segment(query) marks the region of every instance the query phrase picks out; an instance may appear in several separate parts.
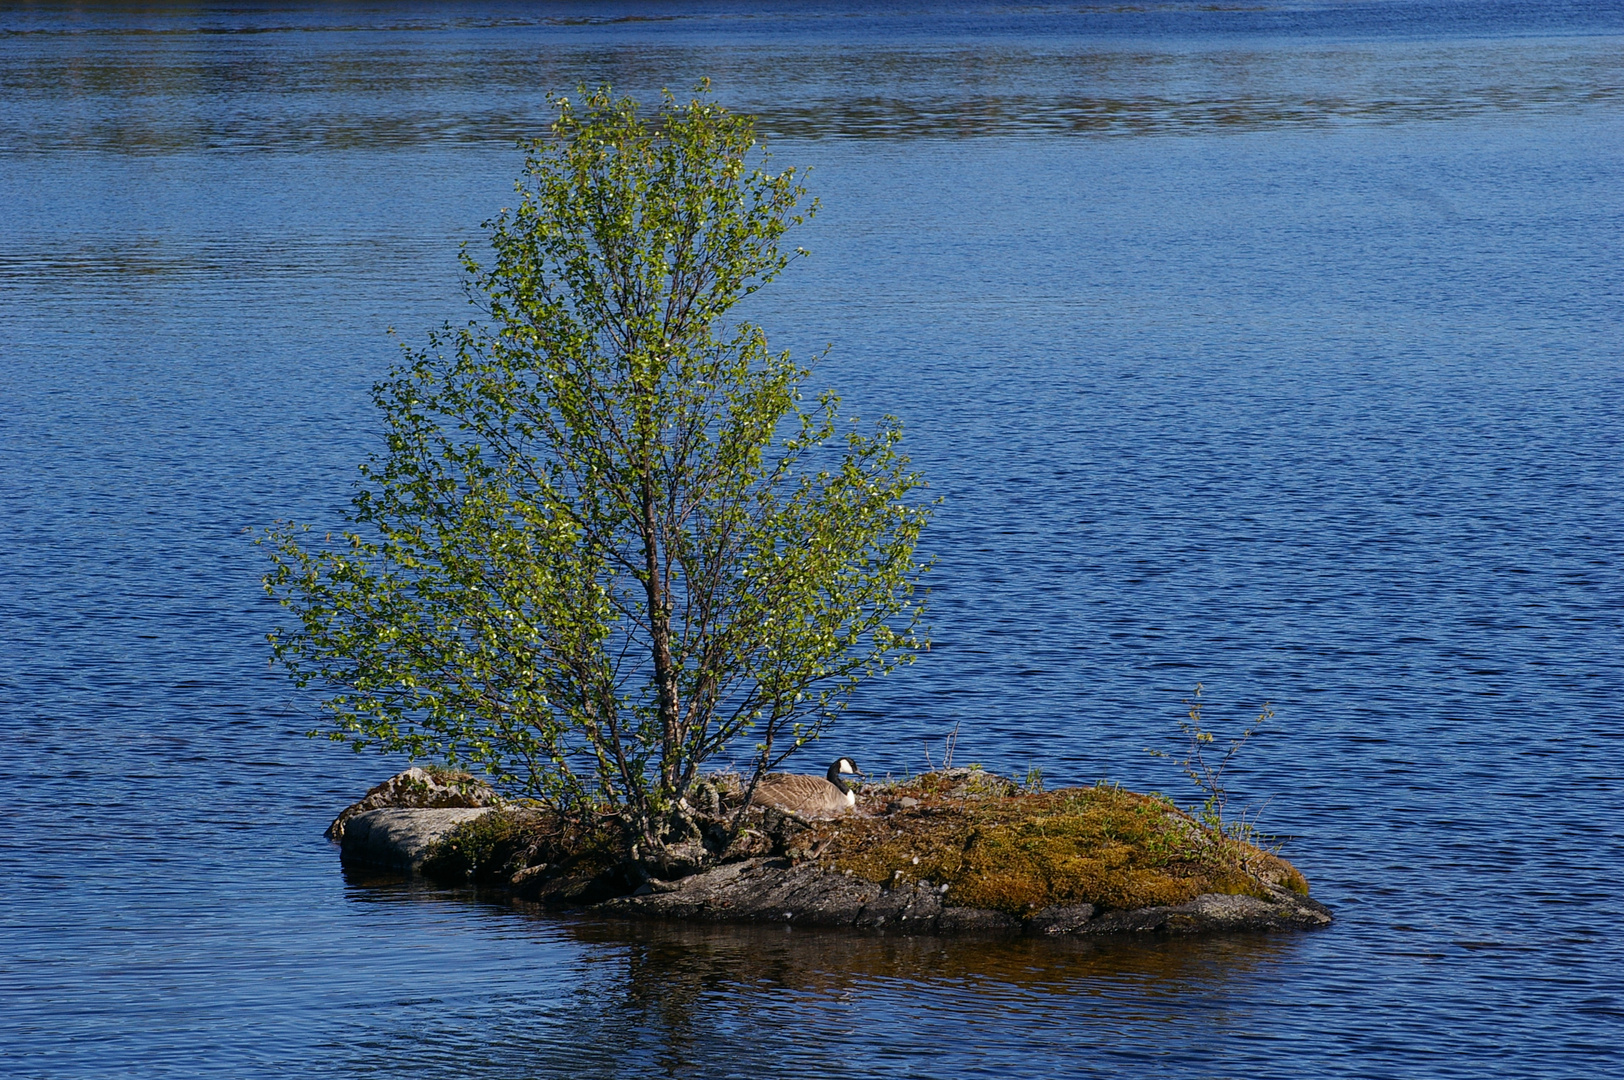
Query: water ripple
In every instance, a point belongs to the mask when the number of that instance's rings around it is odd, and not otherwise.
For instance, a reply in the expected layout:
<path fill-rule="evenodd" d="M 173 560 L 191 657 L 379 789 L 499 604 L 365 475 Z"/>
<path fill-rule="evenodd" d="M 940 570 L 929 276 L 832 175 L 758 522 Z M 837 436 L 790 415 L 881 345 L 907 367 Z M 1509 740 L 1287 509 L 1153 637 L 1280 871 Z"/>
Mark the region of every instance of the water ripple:
<path fill-rule="evenodd" d="M 0 848 L 0 1071 L 17 1076 L 824 1076 L 834 1067 L 873 1076 L 1601 1076 L 1620 1044 L 1624 839 L 1617 702 L 1624 691 L 1624 338 L 1619 329 L 1622 15 L 1613 4 L 1395 3 L 1169 5 L 854 13 L 826 6 L 678 8 L 668 24 L 571 22 L 659 14 L 651 8 L 518 8 L 235 11 L 8 9 L 0 17 L 0 695 L 12 799 Z M 1248 748 L 1234 781 L 1339 916 L 1331 930 L 1301 937 L 1103 943 L 947 942 L 787 931 L 627 925 L 549 916 L 475 895 L 341 873 L 320 832 L 337 809 L 394 765 L 304 739 L 315 705 L 266 666 L 262 561 L 244 533 L 284 516 L 330 526 L 378 432 L 366 389 L 422 327 L 462 316 L 454 250 L 511 192 L 512 138 L 541 122 L 547 88 L 605 78 L 644 93 L 703 74 L 762 117 L 784 160 L 809 165 L 825 210 L 800 238 L 814 252 L 750 311 L 800 356 L 835 343 L 820 373 L 859 415 L 902 414 L 915 461 L 946 501 L 931 533 L 933 651 L 915 668 L 863 691 L 839 732 L 841 748 L 883 772 L 917 769 L 956 725 L 965 761 L 1193 795 L 1146 747 L 1169 747 L 1191 686 L 1208 684 L 1212 720 L 1237 721 L 1273 700 L 1280 721 Z"/>

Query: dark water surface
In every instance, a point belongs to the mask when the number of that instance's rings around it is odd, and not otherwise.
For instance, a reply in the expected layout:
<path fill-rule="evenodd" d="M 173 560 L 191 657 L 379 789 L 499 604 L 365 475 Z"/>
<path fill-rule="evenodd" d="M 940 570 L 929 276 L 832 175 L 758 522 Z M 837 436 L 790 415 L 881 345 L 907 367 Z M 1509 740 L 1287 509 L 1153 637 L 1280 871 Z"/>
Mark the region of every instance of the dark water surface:
<path fill-rule="evenodd" d="M 0 711 L 8 802 L 0 840 L 0 1076 L 816 1077 L 1155 1076 L 1593 1077 L 1624 1072 L 1624 736 L 1624 11 L 1618 3 L 1265 3 L 878 8 L 720 4 L 176 9 L 32 7 L 0 14 Z M 865 691 L 837 738 L 869 770 L 905 773 L 960 724 L 960 761 L 1181 792 L 1179 775 L 1157 759 L 1198 680 L 1227 720 L 1274 701 L 1280 722 L 1243 756 L 1237 782 L 1340 920 L 1321 934 L 1192 942 L 989 945 L 755 930 L 625 927 L 534 916 L 470 896 L 345 877 L 320 832 L 336 809 L 398 765 L 303 739 L 314 705 L 267 667 L 260 559 L 246 532 L 283 516 L 332 525 L 378 429 L 365 392 L 395 356 L 385 326 L 409 339 L 459 310 L 455 246 L 510 197 L 515 137 L 545 123 L 547 91 L 604 79 L 643 95 L 709 74 L 725 101 L 758 112 L 782 162 L 809 165 L 825 211 L 799 237 L 814 253 L 753 309 L 783 347 L 835 347 L 820 372 L 858 414 L 900 413 L 916 460 L 946 501 L 932 535 L 934 652 L 908 673 Z"/>

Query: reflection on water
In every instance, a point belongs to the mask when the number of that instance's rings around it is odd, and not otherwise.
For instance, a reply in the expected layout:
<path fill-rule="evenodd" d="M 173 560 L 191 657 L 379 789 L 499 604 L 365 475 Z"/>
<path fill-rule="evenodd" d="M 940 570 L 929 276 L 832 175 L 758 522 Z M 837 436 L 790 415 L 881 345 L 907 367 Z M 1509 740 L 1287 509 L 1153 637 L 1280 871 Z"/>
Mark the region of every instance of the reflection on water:
<path fill-rule="evenodd" d="M 1330 0 L 1058 6 L 735 4 L 267 6 L 0 6 L 0 719 L 11 799 L 0 838 L 0 1072 L 9 1077 L 825 1077 L 1100 1076 L 1597 1077 L 1615 1072 L 1624 1034 L 1624 825 L 1617 704 L 1624 695 L 1624 399 L 1618 285 L 1624 278 L 1624 3 L 1587 0 Z M 468 896 L 342 877 L 322 831 L 338 809 L 396 765 L 304 739 L 314 704 L 266 665 L 262 561 L 243 533 L 281 516 L 331 525 L 377 432 L 366 389 L 397 355 L 384 334 L 463 318 L 454 251 L 511 192 L 514 137 L 546 119 L 545 91 L 584 79 L 649 94 L 708 74 L 728 101 L 762 113 L 783 162 L 810 166 L 824 210 L 802 238 L 813 252 L 751 311 L 797 357 L 836 343 L 819 372 L 859 415 L 901 414 L 914 460 L 946 500 L 931 531 L 933 651 L 916 667 L 864 690 L 841 724 L 842 752 L 901 773 L 961 722 L 965 752 L 992 769 L 1172 790 L 1182 779 L 1143 752 L 1171 737 L 1191 684 L 1206 681 L 1222 718 L 1274 698 L 1282 723 L 1246 750 L 1236 797 L 1259 802 L 1339 922 L 1308 936 L 1206 942 L 978 943 L 599 924 L 541 916 Z"/>
<path fill-rule="evenodd" d="M 622 946 L 626 953 L 628 994 L 645 999 L 656 993 L 673 1001 L 693 1000 L 718 981 L 745 987 L 765 987 L 821 996 L 835 996 L 900 981 L 917 988 L 947 988 L 967 994 L 969 1006 L 1023 997 L 1107 993 L 1110 981 L 1140 984 L 1154 997 L 1176 998 L 1191 993 L 1203 994 L 1238 978 L 1291 946 L 1289 938 L 1261 934 L 1202 939 L 1166 938 L 1115 941 L 1065 938 L 956 939 L 801 928 L 642 923 L 629 921 L 576 923 L 571 932 L 582 942 Z"/>
<path fill-rule="evenodd" d="M 384 1071 L 390 1058 L 441 1060 L 473 1075 L 614 1075 L 643 1070 L 678 1076 L 815 1076 L 832 1065 L 845 1072 L 908 1060 L 914 1076 L 973 1075 L 1004 1063 L 1028 1069 L 1045 1041 L 1070 1075 L 1109 1075 L 1133 1062 L 1199 1060 L 1202 1031 L 1228 1028 L 1255 987 L 1304 945 L 1296 936 L 1244 935 L 1203 939 L 1156 938 L 1135 940 L 948 939 L 785 927 L 708 926 L 570 917 L 382 878 L 350 875 L 349 900 L 369 906 L 462 904 L 510 940 L 526 936 L 573 943 L 578 950 L 564 967 L 535 974 L 552 989 L 518 1004 L 495 1040 L 472 1040 L 441 999 L 421 1001 L 431 1027 L 347 1062 L 361 1072 Z M 929 1064 L 933 1042 L 944 1054 L 937 1068 Z M 562 1058 L 557 1040 L 567 1034 L 570 1050 Z"/>

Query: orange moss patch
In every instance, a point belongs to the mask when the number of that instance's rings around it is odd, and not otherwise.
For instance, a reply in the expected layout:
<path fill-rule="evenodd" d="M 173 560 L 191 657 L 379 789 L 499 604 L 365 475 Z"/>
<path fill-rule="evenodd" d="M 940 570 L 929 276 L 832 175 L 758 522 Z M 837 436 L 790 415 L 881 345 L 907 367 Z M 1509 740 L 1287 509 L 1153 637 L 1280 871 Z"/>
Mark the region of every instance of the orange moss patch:
<path fill-rule="evenodd" d="M 1289 863 L 1266 851 L 1205 828 L 1166 800 L 1105 785 L 1037 793 L 1011 793 L 1012 784 L 991 777 L 980 791 L 960 778 L 951 788 L 939 776 L 929 775 L 886 790 L 868 804 L 873 816 L 848 818 L 818 825 L 823 856 L 836 868 L 882 884 L 922 880 L 948 886 L 948 904 L 995 909 L 1021 917 L 1048 906 L 1089 903 L 1104 911 L 1183 903 L 1205 893 L 1245 894 L 1268 898 L 1267 882 L 1307 894 L 1307 882 Z"/>

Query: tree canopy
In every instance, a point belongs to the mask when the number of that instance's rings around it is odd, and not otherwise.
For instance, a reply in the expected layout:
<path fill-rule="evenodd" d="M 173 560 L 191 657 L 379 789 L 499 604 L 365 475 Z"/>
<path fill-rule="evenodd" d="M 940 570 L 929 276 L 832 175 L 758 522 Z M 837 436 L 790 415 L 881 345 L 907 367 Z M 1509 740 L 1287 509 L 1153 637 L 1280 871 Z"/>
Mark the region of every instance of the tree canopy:
<path fill-rule="evenodd" d="M 298 683 L 326 690 L 324 732 L 337 741 L 484 768 L 503 787 L 559 805 L 615 812 L 652 844 L 705 763 L 744 739 L 753 777 L 822 734 L 859 682 L 910 660 L 922 646 L 916 543 L 933 507 L 900 447 L 901 425 L 890 416 L 869 427 L 842 418 L 833 392 L 804 400 L 811 369 L 769 349 L 763 329 L 728 314 L 805 251 L 780 249 L 783 234 L 813 212 L 796 169 L 770 172 L 749 118 L 714 103 L 704 90 L 687 102 L 666 93 L 653 117 L 606 88 L 560 99 L 551 135 L 528 144 L 517 204 L 488 221 L 489 255 L 462 254 L 475 319 L 436 330 L 372 390 L 388 441 L 365 465 L 339 538 L 284 522 L 265 537 L 273 563 L 264 585 L 293 618 L 270 637 L 275 657 Z"/>

